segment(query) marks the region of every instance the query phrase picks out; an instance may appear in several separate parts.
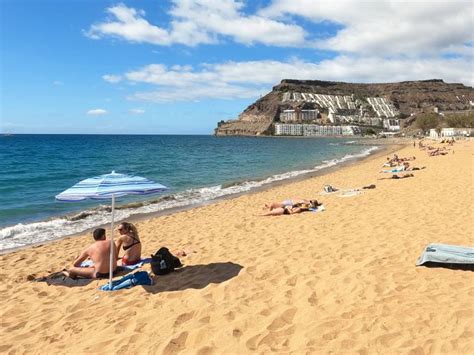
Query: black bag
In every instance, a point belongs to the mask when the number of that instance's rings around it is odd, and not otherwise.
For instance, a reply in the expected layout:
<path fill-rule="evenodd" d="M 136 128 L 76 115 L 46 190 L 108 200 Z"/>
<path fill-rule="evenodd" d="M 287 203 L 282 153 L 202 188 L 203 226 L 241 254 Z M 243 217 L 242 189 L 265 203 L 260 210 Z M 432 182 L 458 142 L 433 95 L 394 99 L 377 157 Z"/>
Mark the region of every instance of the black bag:
<path fill-rule="evenodd" d="M 168 248 L 162 247 L 154 254 L 156 255 L 151 255 L 152 260 L 151 261 L 151 266 L 152 270 L 155 275 L 164 275 L 169 273 L 182 266 L 182 264 L 176 256 L 172 255 Z"/>

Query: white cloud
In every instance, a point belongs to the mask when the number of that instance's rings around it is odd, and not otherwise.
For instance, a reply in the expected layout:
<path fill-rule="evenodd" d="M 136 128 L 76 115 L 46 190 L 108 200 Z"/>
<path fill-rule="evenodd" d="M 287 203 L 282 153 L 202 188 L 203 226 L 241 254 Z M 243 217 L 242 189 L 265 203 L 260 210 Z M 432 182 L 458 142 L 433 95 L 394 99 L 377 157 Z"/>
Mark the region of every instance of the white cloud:
<path fill-rule="evenodd" d="M 94 24 L 84 33 L 90 38 L 97 39 L 107 36 L 118 37 L 132 42 L 145 43 L 150 43 L 158 45 L 169 45 L 176 43 L 191 46 L 202 44 L 218 43 L 222 38 L 229 37 L 239 43 L 248 45 L 258 43 L 269 45 L 285 46 L 304 45 L 305 31 L 299 26 L 289 23 L 285 23 L 257 15 L 247 15 L 242 12 L 243 2 L 235 0 L 173 0 L 174 5 L 170 12 L 171 17 L 169 29 L 152 24 L 144 18 L 145 12 L 121 4 L 108 8 L 107 13 L 111 16 L 108 20 Z"/>
<path fill-rule="evenodd" d="M 129 109 L 128 112 L 133 115 L 141 115 L 145 113 L 145 110 L 138 108 L 134 108 L 136 109 Z"/>
<path fill-rule="evenodd" d="M 122 77 L 118 75 L 103 75 L 102 78 L 104 80 L 111 83 L 117 83 L 121 81 L 122 79 Z"/>
<path fill-rule="evenodd" d="M 468 0 L 434 1 L 416 1 L 382 0 L 367 2 L 352 0 L 330 1 L 295 0 L 274 0 L 270 6 L 261 10 L 260 15 L 275 18 L 291 15 L 306 19 L 316 23 L 328 21 L 343 27 L 336 35 L 320 41 L 314 42 L 315 46 L 324 49 L 369 55 L 375 55 L 400 54 L 409 56 L 444 51 L 456 45 L 463 52 L 474 42 L 474 19 L 473 15 L 474 7 L 473 2 Z"/>
<path fill-rule="evenodd" d="M 302 0 L 273 0 L 269 6 L 253 14 L 245 14 L 245 2 L 237 0 L 172 0 L 173 5 L 169 13 L 170 18 L 167 27 L 160 27 L 145 20 L 145 11 L 120 4 L 107 8 L 109 18 L 91 26 L 86 35 L 95 39 L 111 36 L 134 42 L 169 46 L 175 43 L 191 46 L 202 44 L 214 44 L 229 39 L 246 45 L 259 44 L 288 47 L 305 47 L 369 55 L 415 55 L 457 50 L 462 54 L 468 51 L 472 54 L 474 19 L 474 2 L 467 0 L 433 1 L 414 0 L 409 2 L 397 0 L 382 0 L 367 2 L 352 0 L 326 1 Z M 314 40 L 321 37 L 319 33 L 307 33 L 303 19 L 315 23 L 333 23 L 339 27 L 337 33 L 323 40 Z"/>
<path fill-rule="evenodd" d="M 87 112 L 86 114 L 90 116 L 96 116 L 107 115 L 108 113 L 108 111 L 107 110 L 98 108 L 99 109 L 92 109 L 88 111 Z"/>
<path fill-rule="evenodd" d="M 221 99 L 254 98 L 271 90 L 272 86 L 278 83 L 283 79 L 324 80 L 354 82 L 393 82 L 409 80 L 420 80 L 437 78 L 450 82 L 461 82 L 468 85 L 474 85 L 471 61 L 461 58 L 448 59 L 432 58 L 416 59 L 403 58 L 387 59 L 376 57 L 339 56 L 335 58 L 322 61 L 318 63 L 295 59 L 288 61 L 265 60 L 261 61 L 231 62 L 212 64 L 203 64 L 198 69 L 187 67 L 168 67 L 162 64 L 154 64 L 146 66 L 138 70 L 125 73 L 122 76 L 132 83 L 144 83 L 155 85 L 156 89 L 145 92 L 138 92 L 129 96 L 128 99 L 158 102 L 189 101 L 207 99 Z"/>
<path fill-rule="evenodd" d="M 129 100 L 136 101 L 144 101 L 160 103 L 184 101 L 198 101 L 208 99 L 222 99 L 226 100 L 254 98 L 262 94 L 264 94 L 269 90 L 265 87 L 257 88 L 248 86 L 238 85 L 195 85 L 186 89 L 181 87 L 161 88 L 157 90 L 145 92 L 138 92 L 128 97 Z"/>
<path fill-rule="evenodd" d="M 336 53 L 334 58 L 313 62 L 301 59 L 283 60 L 230 61 L 210 64 L 204 63 L 197 66 L 152 64 L 125 73 L 104 75 L 103 79 L 111 83 L 125 82 L 130 85 L 146 84 L 155 86 L 151 91 L 142 91 L 129 95 L 129 99 L 162 102 L 214 99 L 256 98 L 284 78 L 330 80 L 352 82 L 390 82 L 439 78 L 449 82 L 460 82 L 473 86 L 474 44 L 474 2 L 465 0 L 439 1 L 414 1 L 383 0 L 367 2 L 352 0 L 326 1 L 302 0 L 273 0 L 268 6 L 250 14 L 243 0 L 173 0 L 168 23 L 157 25 L 149 22 L 144 11 L 121 4 L 106 9 L 110 18 L 91 26 L 87 34 L 94 38 L 114 36 L 128 41 L 168 46 L 176 43 L 191 46 L 202 44 L 217 44 L 229 40 L 247 45 L 261 44 L 269 46 L 312 48 L 326 50 Z M 322 27 L 330 33 L 318 33 Z"/>
<path fill-rule="evenodd" d="M 63 82 L 59 81 L 60 80 L 55 80 L 54 82 L 53 80 L 53 85 L 57 86 L 61 86 L 64 85 Z"/>

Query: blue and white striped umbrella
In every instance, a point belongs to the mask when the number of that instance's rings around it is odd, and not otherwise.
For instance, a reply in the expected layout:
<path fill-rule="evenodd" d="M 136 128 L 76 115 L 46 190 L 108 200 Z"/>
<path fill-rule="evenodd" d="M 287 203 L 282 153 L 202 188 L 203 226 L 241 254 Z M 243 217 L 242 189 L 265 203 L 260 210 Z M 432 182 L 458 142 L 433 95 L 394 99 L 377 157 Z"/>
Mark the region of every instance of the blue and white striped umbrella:
<path fill-rule="evenodd" d="M 143 177 L 120 174 L 113 171 L 111 173 L 83 180 L 66 190 L 56 196 L 56 200 L 73 202 L 88 199 L 111 199 L 113 194 L 115 198 L 127 195 L 141 195 L 158 193 L 167 190 L 167 187 Z"/>
<path fill-rule="evenodd" d="M 115 198 L 127 195 L 141 195 L 157 193 L 167 190 L 167 187 L 142 177 L 128 175 L 116 173 L 113 170 L 112 173 L 86 179 L 81 181 L 70 188 L 57 195 L 56 200 L 72 202 L 88 199 L 111 199 L 112 205 L 111 228 L 110 251 L 110 266 L 109 281 L 110 289 L 112 289 L 113 249 L 114 212 L 115 208 Z"/>

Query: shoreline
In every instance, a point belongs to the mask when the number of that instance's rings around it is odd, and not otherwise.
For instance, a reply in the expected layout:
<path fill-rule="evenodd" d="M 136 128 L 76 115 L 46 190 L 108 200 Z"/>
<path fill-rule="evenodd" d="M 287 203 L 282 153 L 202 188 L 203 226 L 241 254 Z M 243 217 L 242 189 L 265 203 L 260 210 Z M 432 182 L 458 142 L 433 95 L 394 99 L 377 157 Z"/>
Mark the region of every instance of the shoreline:
<path fill-rule="evenodd" d="M 362 157 L 355 157 L 339 163 L 333 166 L 326 167 L 317 171 L 313 171 L 296 176 L 262 185 L 254 188 L 250 190 L 222 196 L 210 200 L 197 203 L 169 208 L 163 210 L 151 212 L 134 214 L 124 219 L 119 219 L 115 221 L 115 225 L 126 220 L 131 222 L 135 222 L 157 217 L 170 215 L 176 213 L 214 204 L 224 200 L 234 199 L 244 195 L 257 193 L 281 186 L 316 177 L 330 174 L 333 172 L 363 161 L 383 155 L 391 154 L 401 149 L 409 143 L 397 142 L 393 142 L 378 145 L 377 150 L 374 152 Z M 83 231 L 63 236 L 59 238 L 50 240 L 37 242 L 22 246 L 0 250 L 0 255 L 6 255 L 17 251 L 49 244 L 54 242 L 89 234 L 96 228 L 110 228 L 110 223 L 91 226 Z M 30 223 L 39 223 L 68 217 L 67 216 L 58 216 L 48 219 Z M 370 141 L 370 143 L 356 144 L 362 146 L 372 146 L 376 142 Z M 12 227 L 15 225 L 6 227 L 4 228 Z"/>

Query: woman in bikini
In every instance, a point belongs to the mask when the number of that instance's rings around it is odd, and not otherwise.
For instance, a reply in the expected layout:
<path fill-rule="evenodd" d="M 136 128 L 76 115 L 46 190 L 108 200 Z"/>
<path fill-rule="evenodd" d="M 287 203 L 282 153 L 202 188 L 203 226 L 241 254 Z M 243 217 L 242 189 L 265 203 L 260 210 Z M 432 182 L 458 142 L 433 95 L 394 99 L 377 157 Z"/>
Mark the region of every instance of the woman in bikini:
<path fill-rule="evenodd" d="M 285 200 L 281 202 L 273 202 L 269 204 L 265 204 L 265 205 L 263 209 L 271 211 L 275 209 L 280 208 L 290 207 L 294 205 L 299 204 L 310 203 L 310 200 L 303 199 L 299 198 L 295 198 L 291 199 Z"/>
<path fill-rule="evenodd" d="M 139 238 L 137 229 L 132 223 L 126 222 L 122 222 L 119 226 L 118 230 L 120 234 L 120 236 L 116 241 L 117 252 L 123 246 L 124 255 L 122 257 L 122 265 L 132 265 L 138 263 L 141 259 L 141 255 L 142 247 L 141 242 Z"/>
<path fill-rule="evenodd" d="M 311 200 L 308 202 L 299 202 L 292 205 L 287 205 L 283 207 L 277 207 L 272 209 L 268 212 L 264 214 L 260 215 L 263 216 L 273 216 L 288 215 L 308 211 L 311 209 L 315 209 L 322 204 L 317 201 L 318 200 Z"/>

